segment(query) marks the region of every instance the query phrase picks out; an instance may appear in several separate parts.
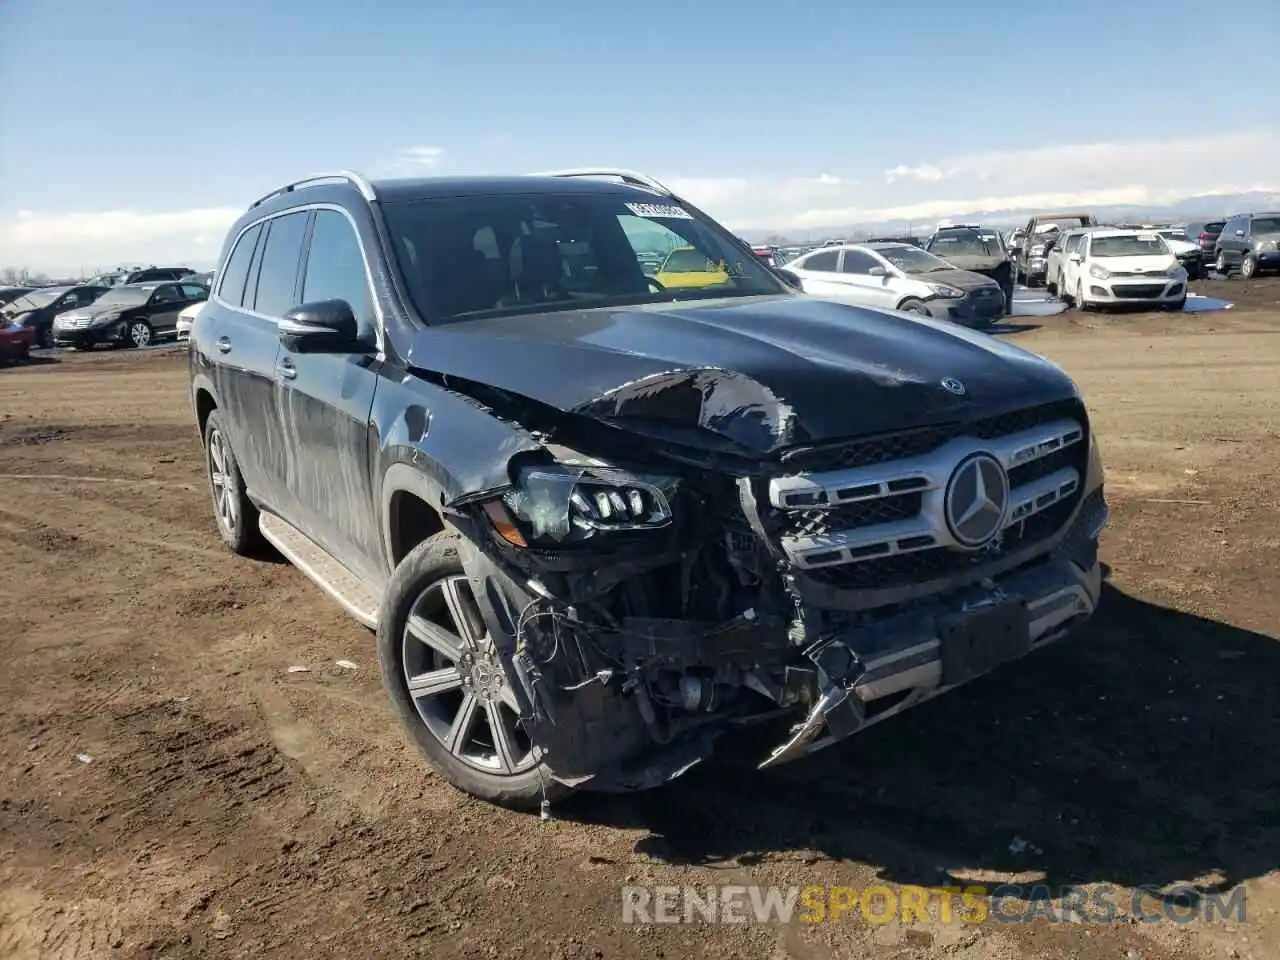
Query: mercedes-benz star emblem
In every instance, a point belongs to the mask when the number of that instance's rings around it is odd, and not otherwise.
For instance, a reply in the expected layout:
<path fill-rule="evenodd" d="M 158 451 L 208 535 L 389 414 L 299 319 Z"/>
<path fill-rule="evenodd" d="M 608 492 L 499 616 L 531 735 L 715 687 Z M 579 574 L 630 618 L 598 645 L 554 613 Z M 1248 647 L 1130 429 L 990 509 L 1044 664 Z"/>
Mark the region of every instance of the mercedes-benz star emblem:
<path fill-rule="evenodd" d="M 966 389 L 963 383 L 956 379 L 951 377 L 946 377 L 939 382 L 943 388 L 954 395 L 961 396 L 966 393 Z"/>
<path fill-rule="evenodd" d="M 1000 534 L 1003 528 L 1010 501 L 1008 477 L 1001 463 L 988 453 L 977 453 L 963 460 L 952 473 L 945 493 L 944 510 L 948 527 L 958 543 L 969 548 L 980 548 Z"/>

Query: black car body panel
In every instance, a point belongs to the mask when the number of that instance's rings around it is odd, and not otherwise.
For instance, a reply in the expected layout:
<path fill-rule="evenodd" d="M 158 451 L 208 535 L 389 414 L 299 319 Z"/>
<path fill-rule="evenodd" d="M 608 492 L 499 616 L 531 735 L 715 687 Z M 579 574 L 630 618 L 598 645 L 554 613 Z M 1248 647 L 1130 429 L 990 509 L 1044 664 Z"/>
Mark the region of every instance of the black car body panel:
<path fill-rule="evenodd" d="M 1019 405 L 1060 399 L 1073 393 L 1070 381 L 1038 357 L 989 338 L 964 340 L 945 327 L 844 304 L 795 295 L 683 306 L 581 311 L 480 320 L 423 331 L 415 337 L 406 359 L 411 366 L 494 386 L 559 409 L 609 419 L 681 419 L 739 444 L 744 455 L 769 456 L 784 447 L 997 412 Z M 948 375 L 966 382 L 967 396 L 958 398 L 937 386 Z M 571 378 L 546 377 L 548 365 L 564 365 L 581 372 Z M 958 272 L 937 275 L 939 283 L 977 287 Z M 691 388 L 699 403 L 687 402 Z"/>
<path fill-rule="evenodd" d="M 6 319 L 32 329 L 35 342 L 42 347 L 53 346 L 55 340 L 53 329 L 56 318 L 65 313 L 89 306 L 109 288 L 89 284 L 54 288 L 41 288 L 29 292 L 36 294 L 56 292 L 56 298 L 33 310 L 22 310 L 23 298 L 17 298 L 2 309 Z"/>
<path fill-rule="evenodd" d="M 860 678 L 940 689 L 938 680 L 881 667 L 876 658 L 919 642 L 919 622 L 895 619 L 872 637 L 862 627 L 904 604 L 909 616 L 963 616 L 987 577 L 1008 576 L 1009 593 L 1042 605 L 1045 576 L 1076 606 L 1036 618 L 1036 637 L 1047 638 L 1091 612 L 1097 597 L 1096 539 L 1105 505 L 1087 415 L 1071 380 L 1054 365 L 1020 348 L 951 324 L 799 296 L 761 265 L 760 294 L 718 297 L 680 291 L 614 304 L 567 309 L 510 308 L 442 322 L 414 307 L 406 274 L 415 262 L 387 225 L 390 204 L 472 196 L 609 197 L 643 212 L 658 203 L 680 203 L 691 220 L 708 219 L 690 204 L 637 186 L 518 177 L 288 187 L 255 204 L 229 232 L 216 273 L 219 287 L 193 324 L 189 346 L 192 407 L 201 428 L 217 408 L 252 502 L 292 526 L 374 592 L 384 591 L 406 553 L 445 526 L 461 534 L 459 553 L 481 613 L 522 707 L 520 721 L 558 781 L 614 790 L 653 786 L 691 766 L 731 721 L 781 708 L 806 712 L 805 726 L 769 762 L 806 753 L 820 729 L 837 738 L 865 725 L 853 688 Z M 1054 503 L 977 552 L 908 553 L 871 566 L 834 565 L 812 551 L 813 569 L 788 558 L 814 538 L 841 537 L 843 524 L 908 519 L 918 484 L 901 494 L 862 474 L 914 464 L 926 472 L 970 445 L 1009 437 L 1028 445 L 1009 474 L 1024 485 L 1070 475 L 1071 483 L 1045 492 Z M 361 332 L 342 349 L 308 353 L 289 331 L 307 311 L 311 261 L 331 250 L 335 229 L 364 262 L 344 299 Z M 638 482 L 672 508 L 653 525 L 587 534 L 565 520 L 580 484 L 634 492 Z M 777 505 L 781 484 L 829 485 L 836 499 L 889 496 L 900 516 L 853 503 L 813 515 Z M 722 252 L 756 261 L 748 246 L 721 232 Z M 539 486 L 544 475 L 568 477 L 567 486 Z M 502 516 L 524 545 L 502 534 Z M 705 704 L 687 692 L 715 690 Z"/>
<path fill-rule="evenodd" d="M 186 307 L 207 298 L 207 289 L 198 284 L 154 282 L 135 285 L 120 285 L 102 293 L 99 298 L 87 306 L 67 311 L 60 316 L 53 326 L 53 337 L 56 345 L 88 349 L 100 345 L 123 345 L 131 342 L 131 327 L 139 321 L 144 321 L 150 332 L 149 339 L 167 336 L 173 332 L 178 314 Z M 105 295 L 109 292 L 113 295 L 135 289 L 147 300 L 136 304 L 122 304 Z M 165 293 L 165 300 L 156 299 Z"/>

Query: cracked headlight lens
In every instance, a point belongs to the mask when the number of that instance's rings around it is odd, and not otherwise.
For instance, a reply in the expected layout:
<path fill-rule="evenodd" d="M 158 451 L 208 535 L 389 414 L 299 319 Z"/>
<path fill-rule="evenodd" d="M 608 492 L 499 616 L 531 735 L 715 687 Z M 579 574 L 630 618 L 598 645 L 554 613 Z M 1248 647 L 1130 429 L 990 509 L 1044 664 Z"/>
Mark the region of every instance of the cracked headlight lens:
<path fill-rule="evenodd" d="M 564 545 L 579 542 L 612 532 L 652 530 L 667 526 L 673 519 L 671 503 L 678 485 L 676 478 L 651 475 L 639 475 L 613 468 L 553 465 L 528 467 L 521 470 L 515 486 L 502 497 L 502 505 L 513 520 L 525 544 L 518 543 L 502 527 L 491 509 L 487 511 L 503 538 L 516 545 Z"/>

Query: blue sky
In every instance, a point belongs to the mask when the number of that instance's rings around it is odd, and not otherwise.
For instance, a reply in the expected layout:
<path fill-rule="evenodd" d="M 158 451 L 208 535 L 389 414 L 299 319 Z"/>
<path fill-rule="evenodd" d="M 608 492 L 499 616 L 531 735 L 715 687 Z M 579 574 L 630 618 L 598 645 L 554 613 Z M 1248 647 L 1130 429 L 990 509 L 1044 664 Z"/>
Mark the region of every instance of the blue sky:
<path fill-rule="evenodd" d="M 1280 5 L 1274 0 L 1237 0 L 1224 17 L 1202 2 L 946 3 L 930 0 L 908 3 L 615 3 L 557 0 L 547 3 L 270 0 L 191 3 L 186 0 L 0 0 L 0 266 L 20 257 L 58 268 L 84 261 L 210 256 L 231 213 L 280 182 L 320 170 L 351 166 L 372 175 L 514 172 L 593 162 L 635 168 L 663 177 L 735 228 L 811 229 L 896 212 L 935 218 L 950 204 L 1078 198 L 1086 202 L 1280 186 L 1280 84 L 1273 57 L 1280 44 Z"/>

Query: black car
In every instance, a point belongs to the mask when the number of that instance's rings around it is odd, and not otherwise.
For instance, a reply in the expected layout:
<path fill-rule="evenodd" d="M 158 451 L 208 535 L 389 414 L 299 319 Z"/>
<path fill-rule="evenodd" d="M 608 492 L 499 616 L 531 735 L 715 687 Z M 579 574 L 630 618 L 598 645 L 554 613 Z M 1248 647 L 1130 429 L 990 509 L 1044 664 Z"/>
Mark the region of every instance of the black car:
<path fill-rule="evenodd" d="M 1237 269 L 1243 279 L 1251 279 L 1261 271 L 1280 270 L 1280 212 L 1274 213 L 1256 213 L 1233 216 L 1225 224 L 1215 242 L 1215 268 L 1219 274 L 1227 275 L 1231 270 Z"/>
<path fill-rule="evenodd" d="M 938 228 L 924 243 L 924 249 L 963 270 L 981 274 L 995 280 L 1000 286 L 1004 299 L 1006 316 L 1012 312 L 1014 286 L 1012 258 L 998 230 L 975 225 L 955 225 Z"/>
<path fill-rule="evenodd" d="M 208 299 L 208 288 L 198 283 L 152 283 L 113 286 L 87 307 L 67 312 L 58 317 L 53 328 L 54 341 L 60 346 L 84 348 L 103 344 L 118 345 L 147 346 L 157 339 L 175 335 L 177 316 L 185 307 Z"/>
<path fill-rule="evenodd" d="M 18 297 L 0 308 L 0 313 L 6 321 L 18 323 L 35 331 L 34 340 L 39 347 L 53 347 L 55 338 L 53 332 L 55 319 L 64 312 L 90 306 L 110 288 L 96 285 L 38 287 Z"/>
<path fill-rule="evenodd" d="M 161 267 L 152 266 L 125 272 L 119 283 L 128 285 L 148 282 L 178 280 L 189 278 L 194 272 L 188 267 Z"/>
<path fill-rule="evenodd" d="M 641 175 L 591 169 L 539 176 L 370 182 L 351 173 L 291 183 L 258 201 L 232 226 L 220 256 L 217 286 L 192 329 L 189 352 L 191 403 L 203 442 L 217 529 L 230 549 L 248 555 L 262 536 L 375 633 L 384 687 L 414 743 L 452 784 L 498 803 L 534 808 L 573 789 L 634 790 L 657 786 L 693 766 L 738 722 L 790 713 L 797 723 L 762 761 L 765 767 L 796 759 L 1061 636 L 1092 613 L 1102 591 L 1097 539 L 1106 519 L 1102 469 L 1083 401 L 1067 374 L 1032 352 L 950 324 L 801 295 L 708 215 Z M 666 289 L 639 261 L 656 234 L 719 265 L 702 286 Z"/>
<path fill-rule="evenodd" d="M 0 286 L 0 307 L 3 307 L 19 297 L 23 296 L 36 288 L 24 286 Z"/>

